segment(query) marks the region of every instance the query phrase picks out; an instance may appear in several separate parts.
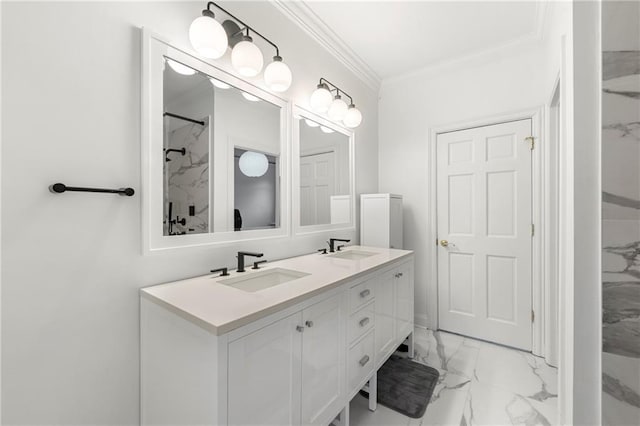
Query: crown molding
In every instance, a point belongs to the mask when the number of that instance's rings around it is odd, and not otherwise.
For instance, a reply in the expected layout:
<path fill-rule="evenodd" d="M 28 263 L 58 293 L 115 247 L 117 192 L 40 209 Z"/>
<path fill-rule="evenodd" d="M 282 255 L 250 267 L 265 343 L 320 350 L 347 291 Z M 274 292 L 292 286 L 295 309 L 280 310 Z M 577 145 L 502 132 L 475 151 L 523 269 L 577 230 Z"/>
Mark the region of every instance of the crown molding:
<path fill-rule="evenodd" d="M 348 69 L 357 76 L 360 80 L 377 93 L 381 85 L 382 80 L 379 75 L 346 44 L 307 4 L 302 1 L 270 0 L 271 3 L 295 24 L 318 43 Z"/>
<path fill-rule="evenodd" d="M 413 70 L 397 74 L 386 78 L 382 81 L 382 85 L 389 83 L 393 83 L 404 80 L 423 75 L 441 73 L 454 68 L 462 66 L 466 66 L 481 61 L 485 61 L 497 60 L 507 52 L 516 53 L 524 49 L 529 49 L 541 46 L 544 41 L 544 33 L 547 24 L 549 12 L 549 7 L 546 1 L 537 1 L 536 4 L 534 27 L 532 31 L 512 40 L 471 53 L 435 62 Z"/>

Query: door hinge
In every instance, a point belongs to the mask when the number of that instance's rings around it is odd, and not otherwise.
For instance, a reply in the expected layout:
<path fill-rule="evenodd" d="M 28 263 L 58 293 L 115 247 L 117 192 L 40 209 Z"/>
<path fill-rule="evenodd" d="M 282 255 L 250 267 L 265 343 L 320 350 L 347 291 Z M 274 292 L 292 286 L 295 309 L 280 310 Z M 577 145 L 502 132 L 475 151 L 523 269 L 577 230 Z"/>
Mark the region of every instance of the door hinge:
<path fill-rule="evenodd" d="M 529 142 L 530 150 L 534 150 L 535 144 L 535 138 L 531 136 L 530 137 L 526 137 L 525 140 Z"/>
<path fill-rule="evenodd" d="M 535 314 L 534 310 L 531 310 L 531 322 L 533 323 L 535 320 Z"/>
<path fill-rule="evenodd" d="M 531 224 L 531 236 L 533 237 L 535 234 L 535 225 L 533 224 Z"/>

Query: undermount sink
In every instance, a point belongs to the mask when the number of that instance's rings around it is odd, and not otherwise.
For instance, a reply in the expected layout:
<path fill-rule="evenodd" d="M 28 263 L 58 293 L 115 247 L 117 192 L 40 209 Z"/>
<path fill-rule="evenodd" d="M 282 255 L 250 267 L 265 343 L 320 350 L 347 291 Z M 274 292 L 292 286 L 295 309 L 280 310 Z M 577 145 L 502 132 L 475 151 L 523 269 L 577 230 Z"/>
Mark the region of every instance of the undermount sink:
<path fill-rule="evenodd" d="M 310 275 L 307 273 L 281 268 L 274 268 L 253 273 L 249 273 L 245 276 L 230 278 L 218 281 L 218 283 L 239 289 L 248 292 L 256 292 L 282 284 Z"/>
<path fill-rule="evenodd" d="M 359 260 L 367 258 L 371 256 L 378 254 L 379 253 L 365 251 L 355 250 L 348 250 L 346 251 L 339 252 L 329 255 L 328 257 L 343 259 L 352 260 Z"/>

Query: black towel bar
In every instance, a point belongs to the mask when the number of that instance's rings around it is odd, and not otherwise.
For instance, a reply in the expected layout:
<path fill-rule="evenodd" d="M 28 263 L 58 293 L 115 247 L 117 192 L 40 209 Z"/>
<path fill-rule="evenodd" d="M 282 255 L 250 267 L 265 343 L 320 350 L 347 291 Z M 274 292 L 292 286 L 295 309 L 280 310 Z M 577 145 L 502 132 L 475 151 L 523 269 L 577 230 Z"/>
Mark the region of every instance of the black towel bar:
<path fill-rule="evenodd" d="M 107 193 L 112 193 L 121 195 L 126 196 L 133 196 L 135 192 L 133 188 L 108 189 L 98 188 L 72 187 L 61 183 L 55 183 L 48 188 L 53 193 L 63 193 L 68 191 L 75 192 L 84 192 Z"/>

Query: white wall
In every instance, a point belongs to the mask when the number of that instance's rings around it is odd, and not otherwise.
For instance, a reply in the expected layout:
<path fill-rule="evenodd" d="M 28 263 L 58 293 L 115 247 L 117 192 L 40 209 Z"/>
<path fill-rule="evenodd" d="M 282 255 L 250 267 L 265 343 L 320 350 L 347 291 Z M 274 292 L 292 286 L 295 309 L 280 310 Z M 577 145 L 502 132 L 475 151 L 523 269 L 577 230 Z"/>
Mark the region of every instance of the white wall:
<path fill-rule="evenodd" d="M 404 77 L 383 82 L 380 96 L 379 153 L 379 191 L 396 193 L 404 195 L 404 247 L 416 251 L 415 315 L 417 325 L 433 326 L 437 308 L 436 295 L 428 262 L 431 257 L 435 239 L 430 230 L 430 190 L 428 186 L 429 166 L 431 159 L 428 143 L 430 130 L 454 123 L 460 123 L 523 110 L 543 105 L 550 90 L 545 73 L 540 71 L 540 64 L 545 62 L 545 50 L 540 43 L 529 43 Z"/>
<path fill-rule="evenodd" d="M 601 425 L 601 335 L 602 293 L 601 244 L 601 83 L 601 4 L 597 2 L 575 2 L 573 6 L 573 129 L 573 178 L 574 244 L 573 353 L 573 423 L 577 425 Z"/>
<path fill-rule="evenodd" d="M 141 252 L 140 162 L 140 26 L 146 26 L 182 46 L 187 46 L 187 28 L 204 6 L 204 2 L 131 2 L 2 3 L 2 248 L 2 424 L 129 425 L 139 422 L 139 287 L 207 273 L 210 268 L 235 264 L 234 252 L 239 249 L 259 250 L 272 260 L 315 250 L 323 245 L 327 235 L 265 241 L 222 248 L 205 248 L 144 257 Z M 279 43 L 283 57 L 291 66 L 295 81 L 288 95 L 304 105 L 320 76 L 336 82 L 353 95 L 365 118 L 356 135 L 356 192 L 377 192 L 377 95 L 269 4 L 241 2 L 223 5 Z M 57 180 L 68 184 L 107 187 L 133 186 L 138 193 L 132 198 L 95 194 L 50 194 L 46 188 Z M 348 233 L 336 236 L 355 237 Z"/>

